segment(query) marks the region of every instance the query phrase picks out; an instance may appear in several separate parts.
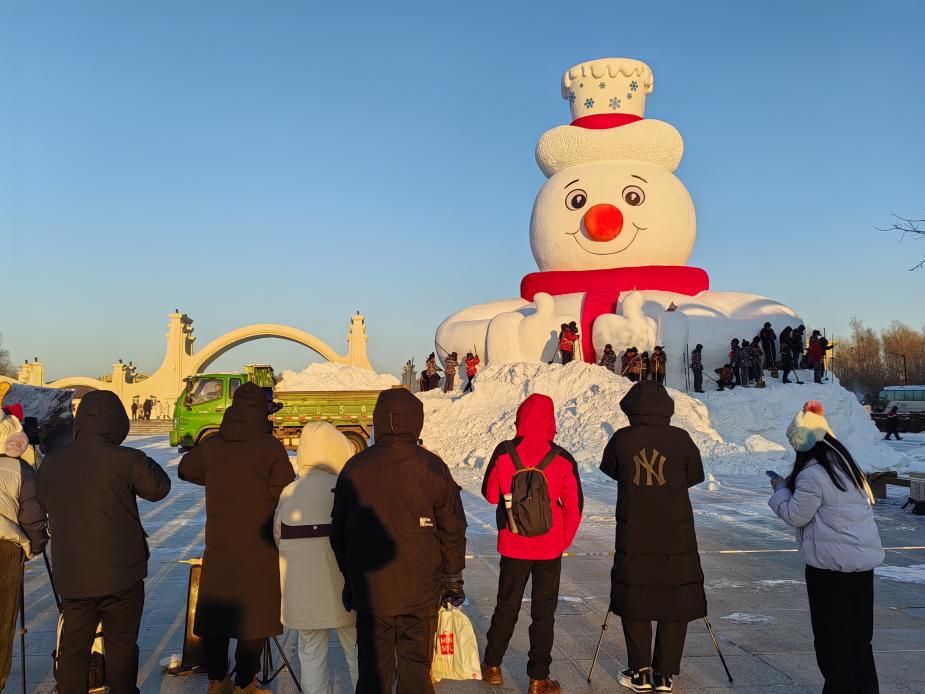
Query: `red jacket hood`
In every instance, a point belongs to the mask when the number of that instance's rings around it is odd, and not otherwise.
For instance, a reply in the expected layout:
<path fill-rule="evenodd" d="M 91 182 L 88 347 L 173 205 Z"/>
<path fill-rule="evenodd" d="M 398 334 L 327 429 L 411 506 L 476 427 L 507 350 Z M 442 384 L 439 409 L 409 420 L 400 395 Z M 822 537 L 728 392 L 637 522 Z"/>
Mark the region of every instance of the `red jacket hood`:
<path fill-rule="evenodd" d="M 516 422 L 517 436 L 525 438 L 536 438 L 546 441 L 552 441 L 556 434 L 556 424 L 554 403 L 550 397 L 537 393 L 529 396 L 520 406 L 517 413 Z"/>

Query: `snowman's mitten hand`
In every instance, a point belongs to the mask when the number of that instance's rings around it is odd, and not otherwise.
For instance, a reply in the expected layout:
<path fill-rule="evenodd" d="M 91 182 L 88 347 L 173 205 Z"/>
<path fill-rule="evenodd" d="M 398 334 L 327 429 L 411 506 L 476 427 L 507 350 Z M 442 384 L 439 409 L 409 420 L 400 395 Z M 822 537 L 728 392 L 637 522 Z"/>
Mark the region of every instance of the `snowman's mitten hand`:
<path fill-rule="evenodd" d="M 642 309 L 643 301 L 641 293 L 632 292 L 622 304 L 622 314 L 605 314 L 598 317 L 592 325 L 592 340 L 595 350 L 598 354 L 602 353 L 606 344 L 610 344 L 618 354 L 630 347 L 635 346 L 641 351 L 652 350 L 655 344 L 657 329 L 657 324 L 655 320 L 646 316 Z"/>
<path fill-rule="evenodd" d="M 542 358 L 544 348 L 557 334 L 557 327 L 555 323 L 555 300 L 549 294 L 539 293 L 534 297 L 535 312 L 527 316 L 519 312 L 511 312 L 499 314 L 489 324 L 487 340 L 489 358 L 495 363 L 505 363 L 519 361 L 535 361 Z"/>

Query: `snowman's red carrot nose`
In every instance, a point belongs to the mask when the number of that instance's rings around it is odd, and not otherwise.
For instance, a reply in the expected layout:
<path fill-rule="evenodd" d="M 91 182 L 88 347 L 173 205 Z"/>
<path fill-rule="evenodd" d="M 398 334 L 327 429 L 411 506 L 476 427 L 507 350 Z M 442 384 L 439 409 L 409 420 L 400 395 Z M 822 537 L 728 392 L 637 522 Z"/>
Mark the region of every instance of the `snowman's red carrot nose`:
<path fill-rule="evenodd" d="M 615 206 L 608 204 L 596 204 L 586 211 L 583 217 L 583 224 L 590 238 L 595 241 L 604 242 L 614 239 L 621 233 L 624 223 L 622 212 Z"/>

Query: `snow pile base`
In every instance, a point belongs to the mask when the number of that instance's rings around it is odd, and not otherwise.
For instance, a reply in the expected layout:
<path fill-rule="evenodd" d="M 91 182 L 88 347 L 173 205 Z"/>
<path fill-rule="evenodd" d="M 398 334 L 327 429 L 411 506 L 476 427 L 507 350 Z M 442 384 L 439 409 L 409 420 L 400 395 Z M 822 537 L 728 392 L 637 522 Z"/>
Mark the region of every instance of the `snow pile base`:
<path fill-rule="evenodd" d="M 464 395 L 434 391 L 419 394 L 425 409 L 424 445 L 442 457 L 450 466 L 484 467 L 498 442 L 514 437 L 517 406 L 531 393 L 544 393 L 553 399 L 557 413 L 557 442 L 571 452 L 584 470 L 597 469 L 605 446 L 614 431 L 629 424 L 618 404 L 633 383 L 596 365 L 574 362 L 564 367 L 558 364 L 519 363 L 489 366 L 478 372 L 473 393 Z M 767 389 L 744 388 L 694 395 L 668 388 L 676 406 L 672 423 L 687 430 L 702 453 L 706 470 L 716 473 L 756 473 L 772 468 L 783 474 L 789 473 L 795 455 L 785 436 L 787 424 L 808 399 L 821 400 L 832 428 L 866 471 L 885 469 L 908 470 L 914 461 L 884 444 L 869 415 L 852 394 L 837 384 L 784 384 L 769 378 Z"/>
<path fill-rule="evenodd" d="M 390 374 L 379 374 L 373 371 L 352 366 L 332 363 L 314 363 L 301 371 L 285 370 L 275 388 L 276 391 L 361 391 L 384 390 L 399 384 L 398 378 Z"/>

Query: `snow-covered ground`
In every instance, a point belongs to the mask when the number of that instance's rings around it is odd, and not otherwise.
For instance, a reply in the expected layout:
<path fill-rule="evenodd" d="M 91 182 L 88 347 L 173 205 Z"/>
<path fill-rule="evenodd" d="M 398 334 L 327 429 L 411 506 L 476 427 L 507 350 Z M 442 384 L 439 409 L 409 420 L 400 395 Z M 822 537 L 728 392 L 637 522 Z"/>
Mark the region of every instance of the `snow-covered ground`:
<path fill-rule="evenodd" d="M 276 391 L 319 391 L 342 390 L 383 390 L 399 384 L 398 378 L 390 374 L 379 374 L 373 371 L 352 366 L 330 363 L 314 363 L 301 371 L 285 370 L 282 374 L 282 379 L 276 386 Z"/>
<path fill-rule="evenodd" d="M 556 404 L 558 429 L 557 442 L 572 452 L 581 467 L 589 471 L 597 468 L 604 447 L 615 430 L 629 424 L 618 403 L 632 385 L 628 380 L 593 364 L 573 363 L 565 367 L 557 364 L 519 363 L 484 368 L 476 378 L 474 393 L 463 395 L 458 391 L 449 395 L 436 391 L 419 394 L 425 407 L 424 443 L 452 466 L 483 467 L 497 443 L 514 435 L 516 409 L 526 396 L 535 392 L 548 394 Z M 718 392 L 713 383 L 705 378 L 706 393 L 696 395 L 668 388 L 675 402 L 674 424 L 688 430 L 701 452 L 708 472 L 719 474 L 756 473 L 772 468 L 785 473 L 792 464 L 794 454 L 785 437 L 786 426 L 806 401 L 814 398 L 824 404 L 828 420 L 836 434 L 866 470 L 925 470 L 925 436 L 921 435 L 917 446 L 911 436 L 898 444 L 887 444 L 854 395 L 836 383 L 814 384 L 808 371 L 800 372 L 805 384 L 781 384 L 779 380 L 767 378 L 767 389 L 743 388 Z"/>

